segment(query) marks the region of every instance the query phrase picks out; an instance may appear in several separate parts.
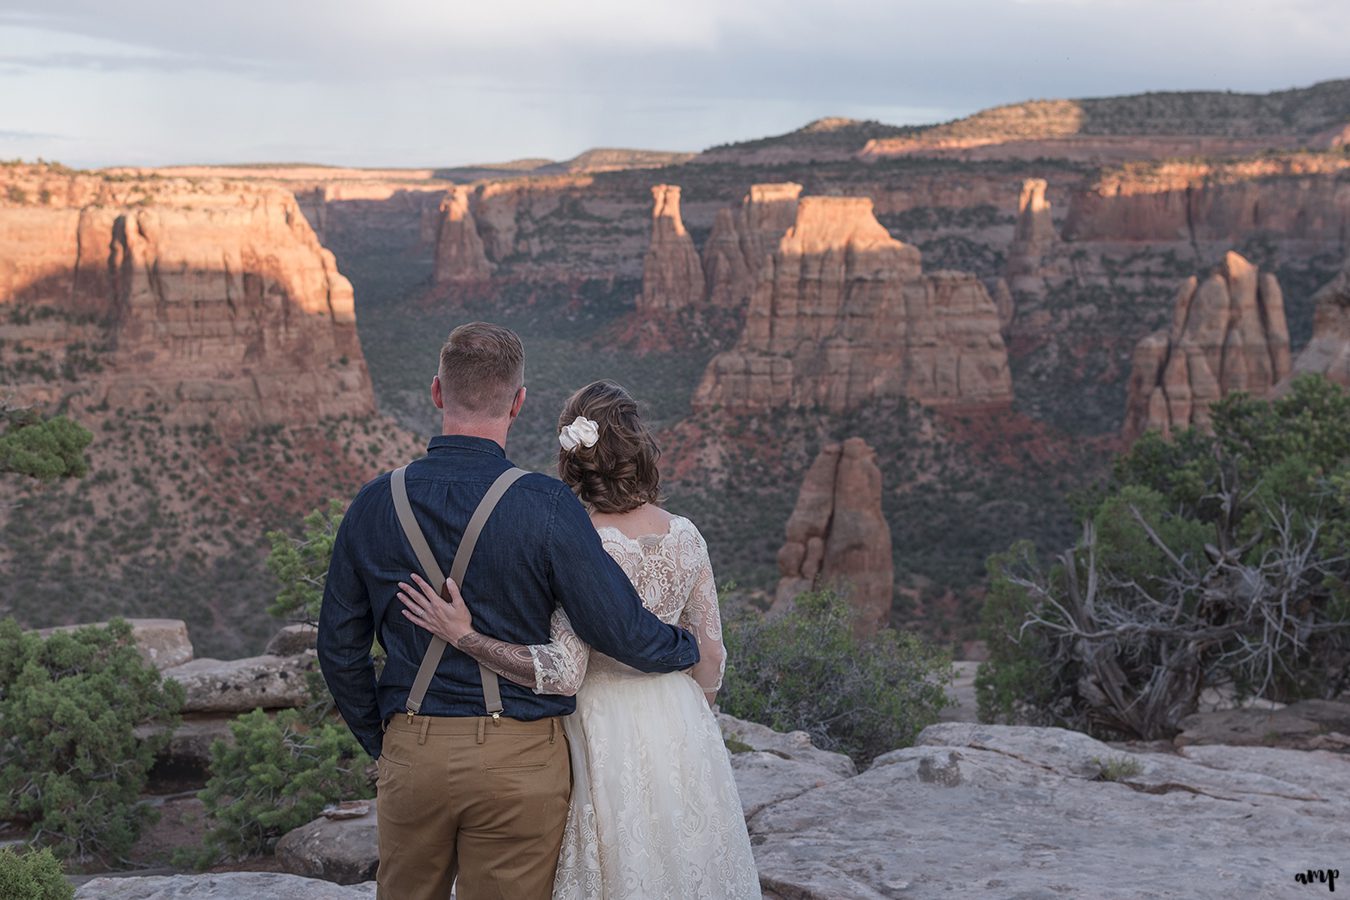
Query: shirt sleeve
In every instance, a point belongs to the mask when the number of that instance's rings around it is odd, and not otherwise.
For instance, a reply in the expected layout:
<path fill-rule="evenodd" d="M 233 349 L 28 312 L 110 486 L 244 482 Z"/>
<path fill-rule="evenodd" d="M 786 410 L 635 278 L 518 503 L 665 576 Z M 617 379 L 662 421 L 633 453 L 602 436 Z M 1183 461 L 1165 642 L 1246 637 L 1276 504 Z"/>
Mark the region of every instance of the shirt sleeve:
<path fill-rule="evenodd" d="M 605 551 L 596 530 L 577 498 L 565 489 L 556 492 L 553 513 L 550 519 L 548 541 L 550 586 L 578 636 L 595 649 L 642 672 L 660 673 L 686 670 L 699 661 L 699 649 L 693 635 L 679 627 L 665 624 L 643 606 L 641 599 L 618 563 Z"/>
<path fill-rule="evenodd" d="M 338 530 L 326 579 L 319 619 L 317 638 L 317 657 L 322 675 L 346 724 L 363 748 L 374 758 L 381 754 L 383 735 L 379 711 L 374 663 L 370 653 L 374 634 L 374 616 L 366 586 L 356 569 L 349 548 L 349 536 L 353 526 L 353 514 L 350 508 Z"/>
<path fill-rule="evenodd" d="M 575 695 L 585 677 L 589 660 L 590 648 L 576 635 L 565 612 L 560 608 L 555 611 L 551 620 L 550 643 L 541 645 L 530 645 L 529 649 L 535 668 L 534 693 L 569 696 Z"/>
<path fill-rule="evenodd" d="M 700 659 L 689 673 L 706 693 L 716 692 L 721 686 L 725 669 L 726 653 L 722 637 L 722 626 L 715 582 L 705 542 L 699 534 L 699 570 L 689 597 L 679 619 L 679 624 L 694 635 L 699 647 Z"/>

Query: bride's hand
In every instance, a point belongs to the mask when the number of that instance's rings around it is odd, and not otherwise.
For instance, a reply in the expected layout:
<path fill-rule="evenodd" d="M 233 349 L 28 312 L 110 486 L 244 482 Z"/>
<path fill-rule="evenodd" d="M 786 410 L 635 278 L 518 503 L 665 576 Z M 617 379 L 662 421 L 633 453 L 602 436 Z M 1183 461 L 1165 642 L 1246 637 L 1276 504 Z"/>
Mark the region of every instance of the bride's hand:
<path fill-rule="evenodd" d="M 412 572 L 411 576 L 417 587 L 400 581 L 398 598 L 407 608 L 401 611 L 411 621 L 454 645 L 466 635 L 472 632 L 472 617 L 455 582 L 447 578 L 446 585 L 451 598 L 450 602 L 443 601 L 436 591 L 419 575 Z"/>

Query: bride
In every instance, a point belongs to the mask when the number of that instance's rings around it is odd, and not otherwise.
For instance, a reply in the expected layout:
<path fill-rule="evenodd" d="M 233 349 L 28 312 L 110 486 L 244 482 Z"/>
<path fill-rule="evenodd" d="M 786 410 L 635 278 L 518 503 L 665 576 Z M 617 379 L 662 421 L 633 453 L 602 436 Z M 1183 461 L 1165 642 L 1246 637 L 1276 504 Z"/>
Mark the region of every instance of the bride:
<path fill-rule="evenodd" d="M 453 581 L 447 582 L 453 602 L 446 604 L 417 573 L 399 595 L 405 615 L 504 676 L 541 694 L 576 694 L 577 712 L 564 720 L 572 762 L 573 792 L 552 897 L 560 898 L 759 898 L 761 893 L 730 760 L 710 704 L 721 684 L 725 658 L 715 584 L 704 539 L 692 522 L 659 508 L 658 450 L 627 391 L 612 382 L 598 381 L 578 391 L 567 401 L 560 419 L 559 475 L 585 504 L 606 549 L 626 572 L 648 609 L 668 623 L 677 623 L 696 635 L 701 659 L 690 671 L 647 676 L 587 647 L 574 632 L 561 608 L 553 614 L 550 644 L 525 646 L 504 643 L 474 632 L 470 613 Z"/>

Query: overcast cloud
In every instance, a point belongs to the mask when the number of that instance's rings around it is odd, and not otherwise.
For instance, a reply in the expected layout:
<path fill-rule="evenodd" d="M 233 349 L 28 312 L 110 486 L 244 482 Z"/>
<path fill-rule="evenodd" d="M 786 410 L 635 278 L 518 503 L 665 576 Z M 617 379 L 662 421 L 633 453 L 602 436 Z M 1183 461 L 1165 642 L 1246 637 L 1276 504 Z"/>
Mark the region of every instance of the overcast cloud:
<path fill-rule="evenodd" d="M 816 117 L 841 115 L 903 124 L 951 119 L 990 105 L 1038 97 L 1083 97 L 1168 89 L 1273 90 L 1350 76 L 1350 2 L 1335 0 L 951 0 L 945 2 L 708 0 L 501 0 L 471 4 L 446 0 L 244 0 L 209 6 L 157 0 L 86 2 L 0 0 L 0 157 L 51 157 L 77 166 L 208 162 L 303 161 L 357 165 L 448 165 L 534 156 L 565 158 L 594 145 L 686 150 L 791 130 Z"/>

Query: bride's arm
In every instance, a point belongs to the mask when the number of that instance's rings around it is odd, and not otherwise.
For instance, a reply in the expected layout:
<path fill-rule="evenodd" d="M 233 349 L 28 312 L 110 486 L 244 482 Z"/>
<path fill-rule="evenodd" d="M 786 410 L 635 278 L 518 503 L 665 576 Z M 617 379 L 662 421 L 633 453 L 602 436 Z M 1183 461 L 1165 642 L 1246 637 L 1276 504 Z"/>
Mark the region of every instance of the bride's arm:
<path fill-rule="evenodd" d="M 681 614 L 679 624 L 694 635 L 699 645 L 700 659 L 688 672 L 703 689 L 709 706 L 713 705 L 717 691 L 721 688 L 727 654 L 722 639 L 722 627 L 715 582 L 705 542 L 699 534 L 699 545 L 702 558 L 699 572 L 689 598 Z"/>
<path fill-rule="evenodd" d="M 575 695 L 586 673 L 590 648 L 575 634 L 565 613 L 560 609 L 555 611 L 550 623 L 550 643 L 537 645 L 512 644 L 489 637 L 473 630 L 471 615 L 456 584 L 447 578 L 451 602 L 443 601 L 424 579 L 413 572 L 416 587 L 400 582 L 399 598 L 407 608 L 402 611 L 409 620 L 438 636 L 498 674 L 539 694 Z"/>

